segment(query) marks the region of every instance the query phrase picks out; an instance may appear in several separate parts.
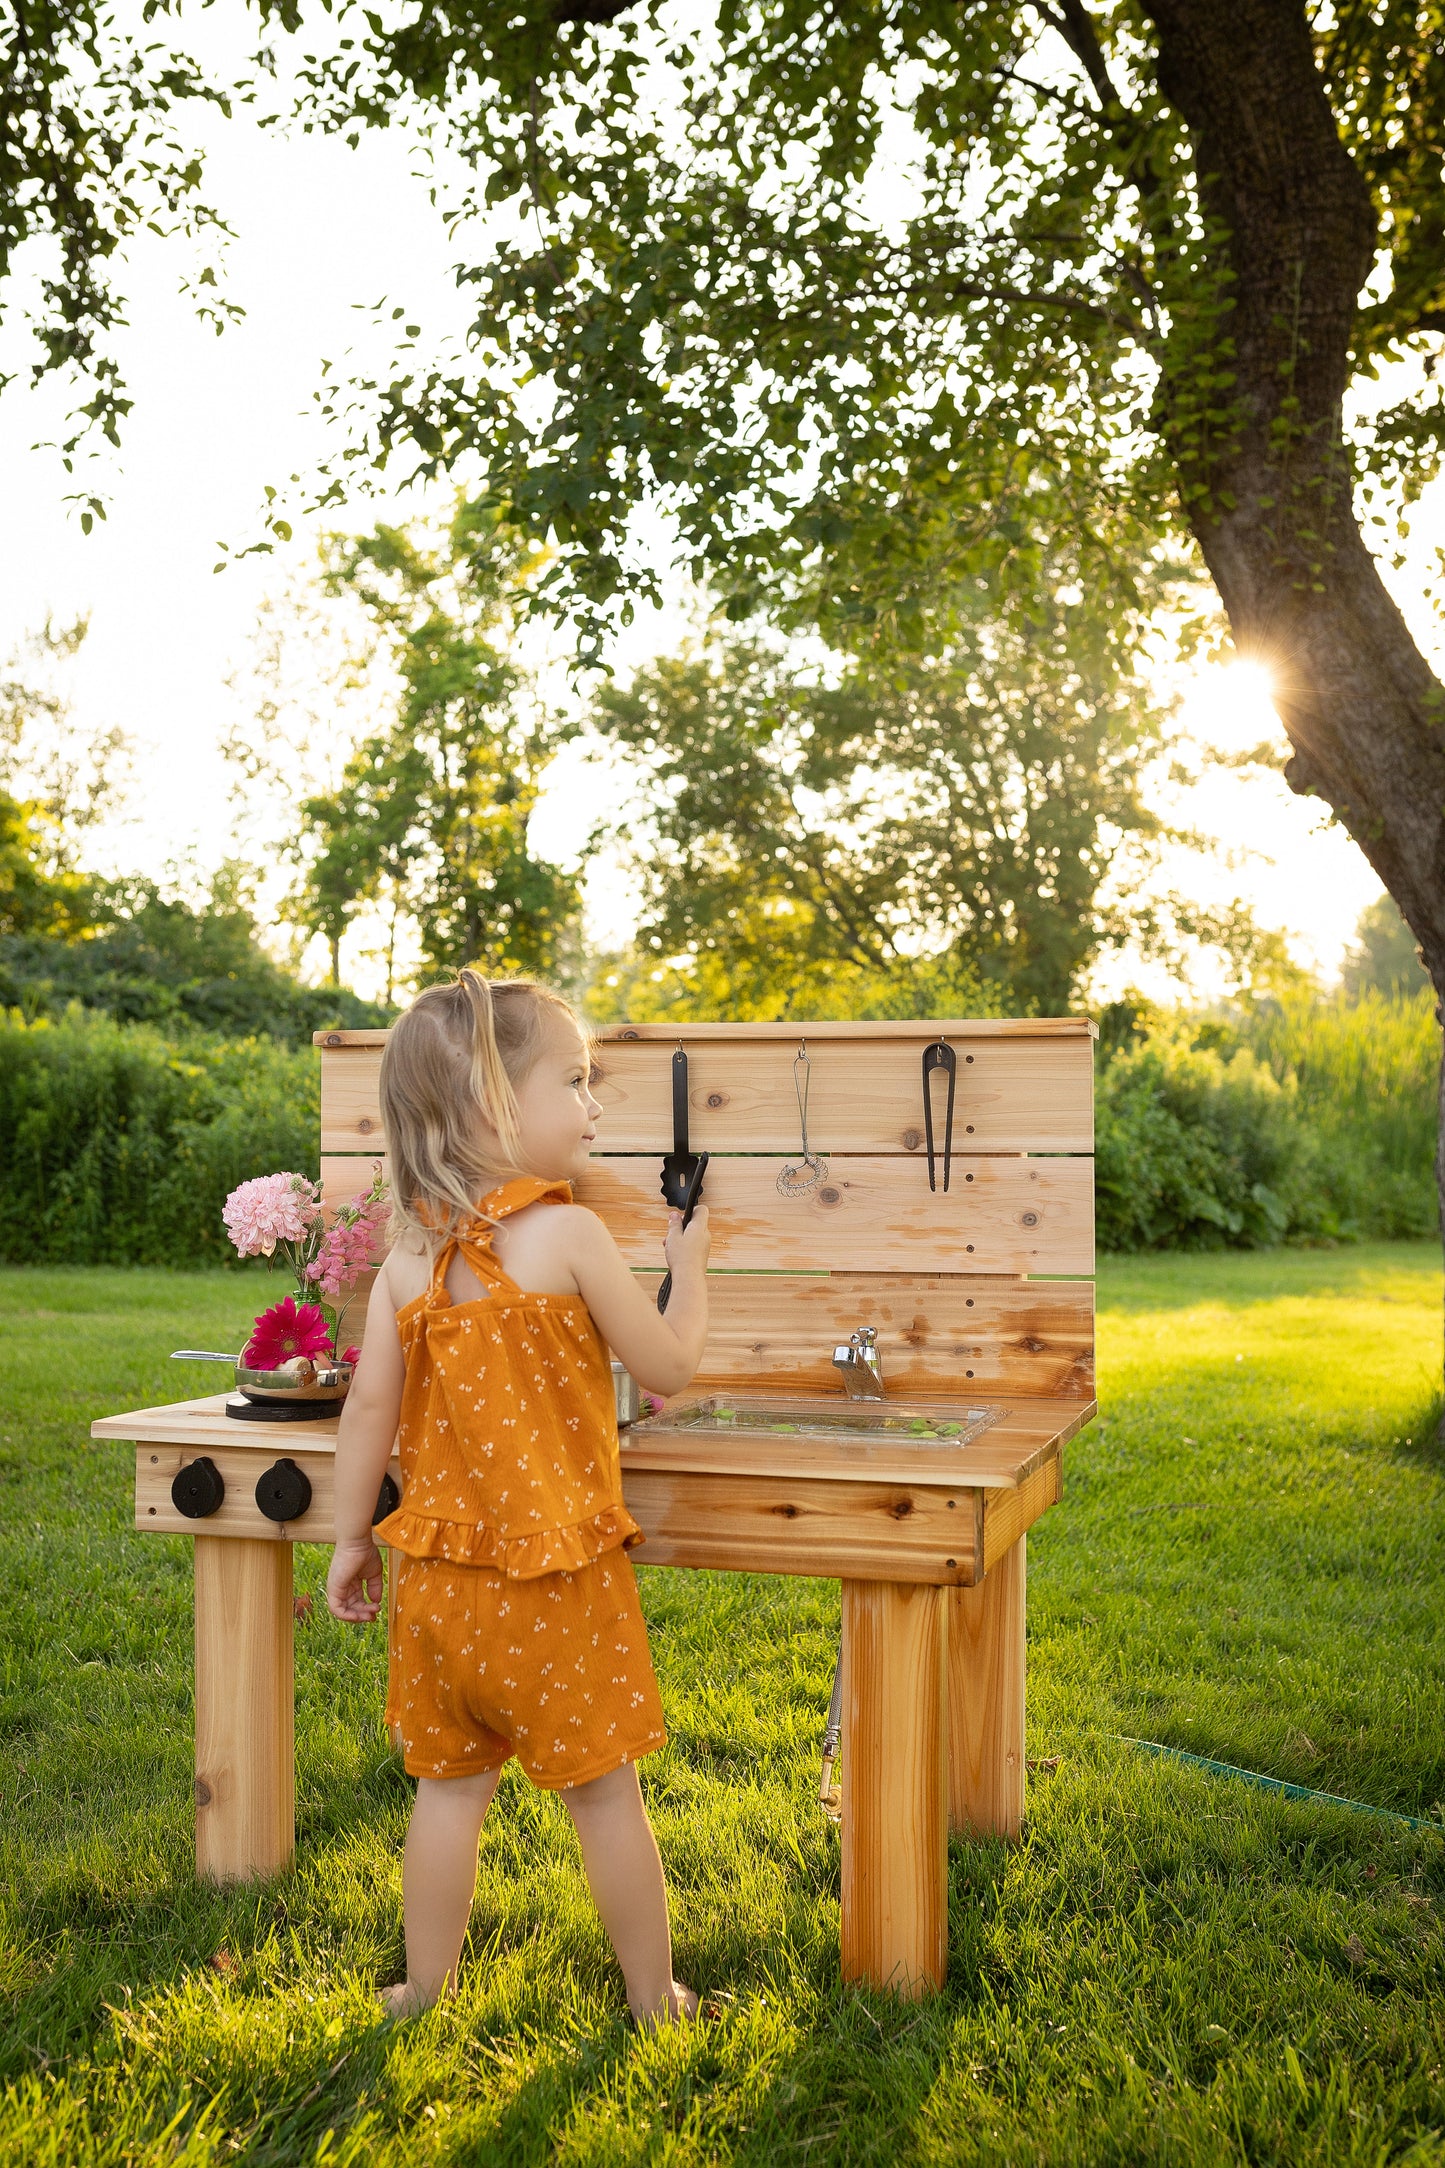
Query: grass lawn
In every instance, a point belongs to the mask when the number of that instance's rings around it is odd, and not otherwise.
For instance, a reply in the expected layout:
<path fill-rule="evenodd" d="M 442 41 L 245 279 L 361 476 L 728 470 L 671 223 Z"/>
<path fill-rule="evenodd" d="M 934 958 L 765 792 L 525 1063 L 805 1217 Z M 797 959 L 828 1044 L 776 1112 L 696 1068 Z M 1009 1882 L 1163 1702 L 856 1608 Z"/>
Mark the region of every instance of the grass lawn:
<path fill-rule="evenodd" d="M 1021 1845 L 953 1844 L 949 1986 L 921 2008 L 841 1990 L 837 1977 L 837 1838 L 812 1796 L 838 1626 L 837 1585 L 645 1571 L 641 1581 L 673 1736 L 644 1777 L 672 1887 L 679 1969 L 721 2006 L 698 2028 L 634 2040 L 561 1808 L 508 1775 L 485 1835 L 469 1957 L 456 2003 L 394 2033 L 371 2024 L 370 1992 L 401 1965 L 399 1857 L 410 1790 L 381 1732 L 382 1640 L 335 1626 L 320 1604 L 325 1552 L 297 1550 L 297 1586 L 319 1600 L 298 1634 L 298 1856 L 274 1883 L 221 1893 L 191 1879 L 189 1542 L 131 1533 L 129 1450 L 88 1443 L 91 1415 L 203 1387 L 163 1358 L 173 1344 L 232 1345 L 252 1306 L 238 1276 L 12 1270 L 0 1273 L 0 1471 L 3 1475 L 3 2050 L 0 2163 L 979 2163 L 1445 2163 L 1445 1836 L 1276 1796 L 1133 1752 L 1120 1735 L 1150 1738 L 1388 1808 L 1445 1821 L 1445 1461 L 1432 1440 L 1442 1292 L 1434 1247 L 1393 1245 L 1327 1252 L 1106 1261 L 1099 1288 L 1103 1418 L 1068 1450 L 1065 1499 L 1030 1538 L 1030 1754 L 1058 1765 L 1035 1776 Z"/>

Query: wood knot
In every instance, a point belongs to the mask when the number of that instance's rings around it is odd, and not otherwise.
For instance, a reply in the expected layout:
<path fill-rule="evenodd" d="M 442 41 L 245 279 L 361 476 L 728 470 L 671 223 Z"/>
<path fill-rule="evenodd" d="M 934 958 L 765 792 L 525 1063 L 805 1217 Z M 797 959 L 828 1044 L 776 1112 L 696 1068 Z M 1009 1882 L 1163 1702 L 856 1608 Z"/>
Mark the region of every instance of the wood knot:
<path fill-rule="evenodd" d="M 902 1520 L 910 1516 L 914 1510 L 913 1501 L 907 1497 L 896 1502 L 890 1510 L 895 1520 Z"/>
<path fill-rule="evenodd" d="M 640 1036 L 639 1032 L 634 1028 L 630 1028 L 622 1031 L 617 1035 L 621 1040 L 628 1041 L 636 1041 Z"/>
<path fill-rule="evenodd" d="M 204 1778 L 196 1777 L 194 1785 L 194 1795 L 197 1806 L 204 1807 L 210 1804 L 213 1796 L 211 1786 Z"/>
<path fill-rule="evenodd" d="M 780 1517 L 791 1519 L 798 1516 L 799 1509 L 796 1505 L 789 1502 L 777 1506 L 774 1510 Z"/>
<path fill-rule="evenodd" d="M 362 1117 L 358 1123 L 359 1134 L 368 1135 L 372 1133 L 374 1125 L 370 1117 Z"/>
<path fill-rule="evenodd" d="M 710 1109 L 715 1110 L 725 1107 L 728 1103 L 728 1095 L 722 1092 L 715 1091 L 708 1094 L 706 1098 L 706 1106 Z"/>
<path fill-rule="evenodd" d="M 824 1205 L 831 1206 L 835 1205 L 841 1201 L 841 1192 L 836 1186 L 828 1185 L 818 1191 L 819 1202 Z"/>
<path fill-rule="evenodd" d="M 340 1032 L 332 1031 L 325 1036 L 324 1044 L 328 1047 L 334 1048 L 341 1046 L 343 1042 Z"/>
<path fill-rule="evenodd" d="M 1046 1343 L 1036 1338 L 1030 1337 L 1024 1337 L 1020 1344 L 1024 1350 L 1032 1354 L 1038 1354 L 1046 1351 Z"/>
<path fill-rule="evenodd" d="M 1036 1227 L 1039 1223 L 1039 1214 L 1034 1211 L 1025 1211 L 1021 1216 L 1021 1225 L 1030 1228 Z"/>
<path fill-rule="evenodd" d="M 922 1132 L 915 1128 L 909 1128 L 902 1133 L 901 1141 L 904 1149 L 911 1152 L 918 1150 L 923 1142 Z"/>

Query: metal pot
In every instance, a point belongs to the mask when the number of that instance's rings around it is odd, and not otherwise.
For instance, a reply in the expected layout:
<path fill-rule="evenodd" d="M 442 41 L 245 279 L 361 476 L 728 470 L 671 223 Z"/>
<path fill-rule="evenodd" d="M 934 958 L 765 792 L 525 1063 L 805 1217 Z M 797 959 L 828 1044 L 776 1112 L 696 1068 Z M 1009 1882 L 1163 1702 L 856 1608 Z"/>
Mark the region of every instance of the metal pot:
<path fill-rule="evenodd" d="M 618 1360 L 613 1359 L 611 1364 L 617 1417 L 619 1428 L 626 1427 L 637 1420 L 640 1412 L 640 1389 L 636 1381 Z"/>
<path fill-rule="evenodd" d="M 318 1362 L 300 1356 L 273 1370 L 257 1370 L 244 1365 L 238 1356 L 213 1351 L 175 1350 L 171 1359 L 226 1363 L 232 1368 L 237 1389 L 250 1401 L 306 1403 L 339 1407 L 345 1399 L 354 1375 L 354 1364 Z"/>

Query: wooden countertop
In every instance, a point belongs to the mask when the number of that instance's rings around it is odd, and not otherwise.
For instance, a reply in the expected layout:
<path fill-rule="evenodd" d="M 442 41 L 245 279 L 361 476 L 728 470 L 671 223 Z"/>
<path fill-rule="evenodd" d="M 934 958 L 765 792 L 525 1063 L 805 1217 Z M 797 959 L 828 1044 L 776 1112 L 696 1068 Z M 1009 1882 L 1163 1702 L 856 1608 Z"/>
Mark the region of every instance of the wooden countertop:
<path fill-rule="evenodd" d="M 1015 1490 L 1097 1413 L 1095 1401 L 1016 1398 L 997 1423 L 962 1448 L 917 1444 L 894 1438 L 846 1443 L 804 1435 L 749 1432 L 742 1422 L 728 1431 L 628 1430 L 622 1433 L 621 1460 L 624 1477 L 632 1471 L 844 1482 L 877 1481 L 954 1489 Z M 238 1421 L 225 1415 L 225 1394 L 111 1415 L 92 1424 L 91 1437 L 172 1446 L 246 1448 L 265 1454 L 335 1453 L 338 1417 L 283 1424 Z M 957 1404 L 938 1404 L 938 1413 L 957 1412 Z M 997 1404 L 970 1400 L 969 1406 Z"/>

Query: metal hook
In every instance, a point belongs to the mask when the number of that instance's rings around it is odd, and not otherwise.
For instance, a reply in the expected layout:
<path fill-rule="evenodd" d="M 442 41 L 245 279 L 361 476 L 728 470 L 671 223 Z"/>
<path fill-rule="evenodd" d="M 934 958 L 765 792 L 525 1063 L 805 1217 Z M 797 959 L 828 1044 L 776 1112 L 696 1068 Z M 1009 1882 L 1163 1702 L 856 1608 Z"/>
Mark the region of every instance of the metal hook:
<path fill-rule="evenodd" d="M 930 1191 L 936 1190 L 936 1159 L 930 1079 L 934 1071 L 941 1070 L 946 1074 L 948 1082 L 945 1116 L 943 1168 L 943 1191 L 949 1190 L 957 1060 L 954 1050 L 941 1039 L 924 1049 L 922 1061 L 925 1131 Z"/>

